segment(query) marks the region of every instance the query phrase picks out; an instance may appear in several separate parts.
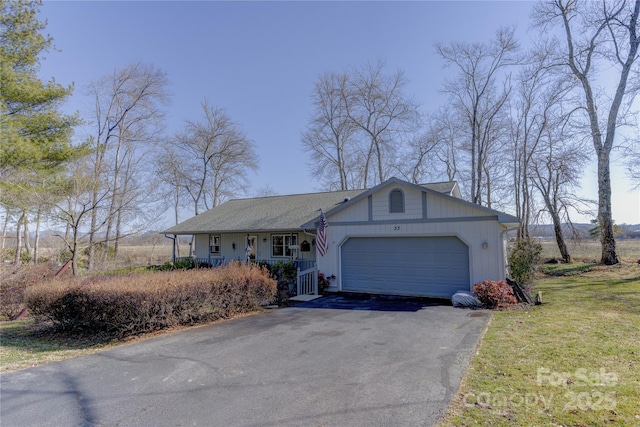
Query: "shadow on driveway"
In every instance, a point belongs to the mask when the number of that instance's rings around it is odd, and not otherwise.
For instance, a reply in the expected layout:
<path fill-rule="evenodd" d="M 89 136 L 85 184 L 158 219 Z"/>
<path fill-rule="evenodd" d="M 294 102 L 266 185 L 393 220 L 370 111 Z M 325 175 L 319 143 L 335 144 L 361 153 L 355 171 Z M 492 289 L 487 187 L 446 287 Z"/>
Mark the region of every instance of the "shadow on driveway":
<path fill-rule="evenodd" d="M 451 306 L 451 301 L 446 299 L 440 299 L 413 297 L 390 295 L 379 295 L 355 293 L 341 293 L 337 294 L 333 294 L 295 305 L 296 307 L 303 308 L 317 308 L 330 309 L 353 310 L 387 311 L 391 312 L 416 312 L 426 307 L 441 306 Z"/>

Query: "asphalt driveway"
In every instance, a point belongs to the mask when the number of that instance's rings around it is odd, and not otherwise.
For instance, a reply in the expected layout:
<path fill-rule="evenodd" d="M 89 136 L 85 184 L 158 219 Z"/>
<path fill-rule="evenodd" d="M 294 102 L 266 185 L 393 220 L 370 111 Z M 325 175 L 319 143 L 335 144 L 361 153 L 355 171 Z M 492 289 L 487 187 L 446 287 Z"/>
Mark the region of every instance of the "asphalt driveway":
<path fill-rule="evenodd" d="M 487 312 L 459 309 L 426 300 L 386 297 L 340 296 L 336 295 L 291 307 L 183 331 L 89 356 L 6 374 L 0 375 L 0 423 L 4 426 L 314 426 L 426 426 L 436 424 L 444 413 L 457 387 L 487 320 Z"/>

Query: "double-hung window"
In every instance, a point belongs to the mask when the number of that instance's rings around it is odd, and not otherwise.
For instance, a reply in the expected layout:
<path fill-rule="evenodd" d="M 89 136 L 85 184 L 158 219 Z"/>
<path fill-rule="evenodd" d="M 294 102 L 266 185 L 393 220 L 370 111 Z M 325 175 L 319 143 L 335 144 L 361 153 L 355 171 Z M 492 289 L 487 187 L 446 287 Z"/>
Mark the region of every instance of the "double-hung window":
<path fill-rule="evenodd" d="M 272 253 L 272 257 L 289 257 L 293 254 L 290 248 L 291 245 L 297 245 L 297 234 L 271 234 Z"/>
<path fill-rule="evenodd" d="M 219 255 L 220 253 L 220 245 L 221 239 L 220 235 L 209 235 L 209 253 L 215 255 Z"/>

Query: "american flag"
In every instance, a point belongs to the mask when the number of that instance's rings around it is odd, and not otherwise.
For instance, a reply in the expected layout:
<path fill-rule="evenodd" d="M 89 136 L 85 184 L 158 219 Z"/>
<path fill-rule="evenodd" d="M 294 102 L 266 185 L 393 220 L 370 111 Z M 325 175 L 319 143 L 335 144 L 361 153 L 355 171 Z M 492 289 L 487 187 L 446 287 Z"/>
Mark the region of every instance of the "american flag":
<path fill-rule="evenodd" d="M 324 214 L 321 209 L 321 213 L 317 231 L 317 248 L 321 256 L 325 256 L 327 252 L 328 248 L 327 242 L 326 229 L 328 225 L 326 218 Z"/>

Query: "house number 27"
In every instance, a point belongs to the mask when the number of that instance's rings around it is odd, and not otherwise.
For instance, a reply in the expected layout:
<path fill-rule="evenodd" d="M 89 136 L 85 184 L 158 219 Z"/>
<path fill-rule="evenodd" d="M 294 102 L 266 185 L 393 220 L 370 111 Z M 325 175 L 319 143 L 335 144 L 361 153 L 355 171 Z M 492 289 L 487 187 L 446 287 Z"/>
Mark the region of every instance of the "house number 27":
<path fill-rule="evenodd" d="M 395 231 L 399 231 L 400 230 L 400 226 L 394 226 L 393 230 Z"/>

